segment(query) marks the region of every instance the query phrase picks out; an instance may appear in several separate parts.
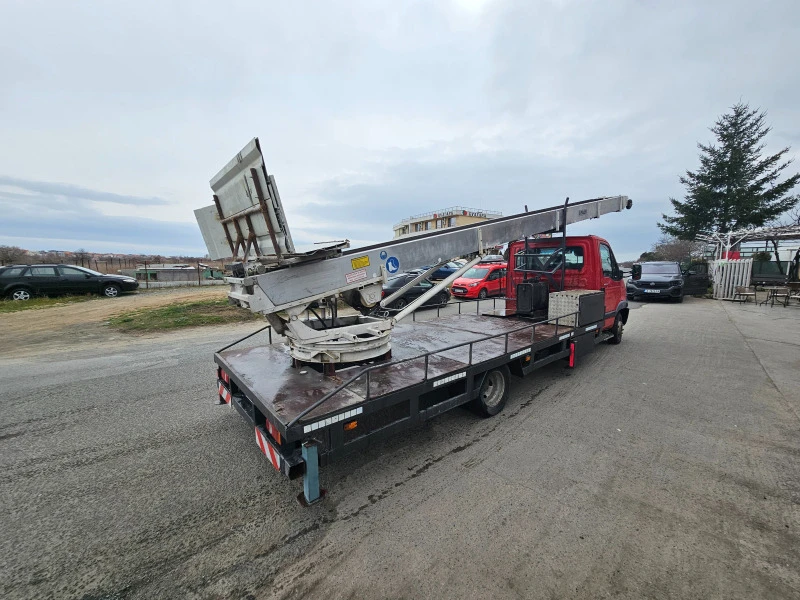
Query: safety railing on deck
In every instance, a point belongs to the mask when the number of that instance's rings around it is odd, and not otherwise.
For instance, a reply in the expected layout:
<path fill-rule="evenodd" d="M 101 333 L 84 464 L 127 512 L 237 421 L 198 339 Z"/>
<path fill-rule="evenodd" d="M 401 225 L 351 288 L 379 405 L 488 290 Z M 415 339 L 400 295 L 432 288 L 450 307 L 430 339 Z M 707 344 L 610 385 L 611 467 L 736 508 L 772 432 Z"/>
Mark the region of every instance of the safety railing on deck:
<path fill-rule="evenodd" d="M 461 348 L 468 347 L 468 361 L 467 366 L 473 366 L 473 349 L 475 345 L 499 338 L 504 338 L 504 354 L 508 353 L 509 336 L 527 329 L 531 329 L 531 348 L 536 341 L 536 330 L 546 325 L 555 324 L 555 336 L 559 335 L 559 329 L 562 320 L 569 320 L 570 317 L 574 317 L 573 323 L 577 322 L 578 311 L 547 320 L 528 324 L 519 328 L 502 333 L 487 336 L 480 339 L 461 343 L 442 348 L 438 348 L 417 356 L 396 360 L 390 362 L 373 365 L 361 370 L 336 388 L 302 411 L 287 425 L 287 429 L 292 427 L 304 417 L 322 405 L 361 378 L 365 378 L 365 400 L 369 400 L 371 396 L 370 392 L 371 372 L 381 369 L 385 369 L 408 362 L 424 360 L 423 376 L 420 382 L 428 381 L 429 357 L 433 354 L 439 354 Z M 459 302 L 459 310 L 458 314 L 462 314 L 460 304 L 475 304 L 478 315 L 480 301 L 476 302 Z M 437 318 L 440 311 L 437 307 Z"/>

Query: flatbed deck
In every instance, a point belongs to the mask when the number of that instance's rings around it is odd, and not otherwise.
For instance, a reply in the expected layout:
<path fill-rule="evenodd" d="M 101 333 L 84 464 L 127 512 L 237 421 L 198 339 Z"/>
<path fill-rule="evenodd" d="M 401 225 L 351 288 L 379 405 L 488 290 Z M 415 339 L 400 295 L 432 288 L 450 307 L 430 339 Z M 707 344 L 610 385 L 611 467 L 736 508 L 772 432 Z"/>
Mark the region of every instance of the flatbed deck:
<path fill-rule="evenodd" d="M 548 345 L 555 339 L 572 334 L 573 328 L 549 323 L 533 323 L 517 319 L 478 315 L 460 314 L 423 322 L 401 323 L 392 332 L 392 359 L 383 366 L 373 367 L 367 378 L 365 365 L 340 370 L 333 376 L 326 376 L 309 367 L 294 368 L 287 347 L 281 343 L 245 349 L 230 349 L 215 354 L 215 360 L 247 394 L 248 398 L 277 421 L 276 425 L 284 430 L 300 416 L 299 424 L 318 420 L 327 415 L 391 394 L 418 383 L 446 377 L 450 374 L 462 372 L 467 367 L 499 358 L 516 351 Z M 360 377 L 335 393 L 328 401 L 308 412 L 310 407 L 355 376 Z"/>

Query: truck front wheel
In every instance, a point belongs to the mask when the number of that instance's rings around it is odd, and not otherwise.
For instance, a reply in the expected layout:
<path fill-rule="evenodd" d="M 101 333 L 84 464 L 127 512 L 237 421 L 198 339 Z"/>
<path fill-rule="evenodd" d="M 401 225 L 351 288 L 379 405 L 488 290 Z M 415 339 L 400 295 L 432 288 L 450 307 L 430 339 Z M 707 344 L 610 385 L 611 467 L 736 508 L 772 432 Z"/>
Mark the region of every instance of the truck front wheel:
<path fill-rule="evenodd" d="M 485 374 L 477 398 L 473 401 L 473 405 L 477 412 L 485 417 L 489 417 L 494 416 L 502 411 L 508 398 L 510 379 L 510 372 L 508 366 L 504 366 L 490 371 Z"/>
<path fill-rule="evenodd" d="M 611 344 L 620 344 L 622 340 L 623 330 L 624 326 L 621 314 L 617 314 L 614 324 L 611 331 L 613 336 L 607 341 Z"/>

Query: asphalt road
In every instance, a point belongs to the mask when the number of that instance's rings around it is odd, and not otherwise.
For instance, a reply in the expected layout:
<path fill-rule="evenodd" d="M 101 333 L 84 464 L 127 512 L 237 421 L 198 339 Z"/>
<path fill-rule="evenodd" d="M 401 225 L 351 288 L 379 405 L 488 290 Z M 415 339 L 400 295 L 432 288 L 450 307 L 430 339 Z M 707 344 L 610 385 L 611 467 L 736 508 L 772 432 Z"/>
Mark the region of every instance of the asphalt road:
<path fill-rule="evenodd" d="M 570 372 L 555 364 L 514 383 L 506 410 L 494 419 L 482 419 L 463 409 L 452 411 L 402 437 L 323 469 L 322 480 L 330 495 L 320 504 L 305 510 L 295 500 L 300 486 L 279 476 L 258 451 L 251 429 L 229 408 L 215 405 L 213 350 L 254 328 L 206 329 L 174 335 L 94 342 L 0 362 L 0 529 L 0 598 L 581 598 L 799 598 L 800 589 L 800 311 L 688 299 L 683 305 L 653 303 L 633 310 L 621 346 L 601 346 Z"/>

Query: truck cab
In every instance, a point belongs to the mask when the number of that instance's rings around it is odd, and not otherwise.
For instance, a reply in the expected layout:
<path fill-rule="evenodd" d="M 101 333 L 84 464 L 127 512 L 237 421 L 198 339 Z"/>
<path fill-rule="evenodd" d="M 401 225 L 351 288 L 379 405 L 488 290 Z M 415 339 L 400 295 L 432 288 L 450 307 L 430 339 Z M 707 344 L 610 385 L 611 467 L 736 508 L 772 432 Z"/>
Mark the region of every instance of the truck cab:
<path fill-rule="evenodd" d="M 601 290 L 605 296 L 605 313 L 604 330 L 615 328 L 615 322 L 618 317 L 622 324 L 626 323 L 629 312 L 623 275 L 608 241 L 597 236 L 569 236 L 565 238 L 547 238 L 522 240 L 511 243 L 508 249 L 508 264 L 506 280 L 506 294 L 512 309 L 517 309 L 519 284 L 536 283 L 543 292 L 543 296 L 559 290 Z"/>

